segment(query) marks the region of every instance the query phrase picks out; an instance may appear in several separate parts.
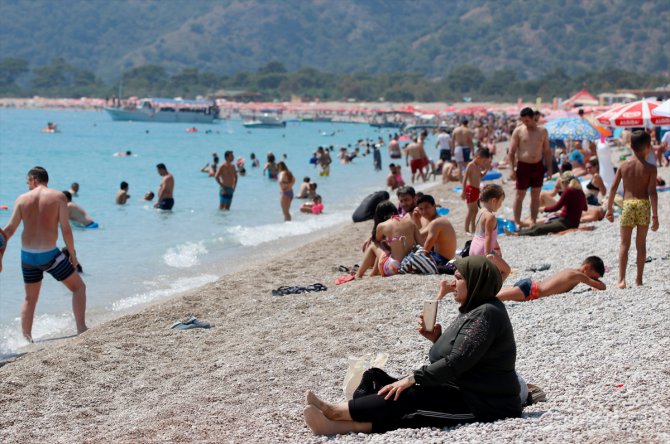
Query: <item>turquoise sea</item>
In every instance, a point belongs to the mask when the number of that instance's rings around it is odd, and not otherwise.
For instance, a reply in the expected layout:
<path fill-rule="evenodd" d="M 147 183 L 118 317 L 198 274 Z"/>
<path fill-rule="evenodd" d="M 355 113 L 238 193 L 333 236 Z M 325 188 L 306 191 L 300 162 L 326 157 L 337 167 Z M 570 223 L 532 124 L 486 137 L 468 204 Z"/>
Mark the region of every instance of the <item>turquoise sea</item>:
<path fill-rule="evenodd" d="M 201 125 L 197 133 L 187 133 L 188 124 L 162 124 L 113 121 L 103 112 L 36 110 L 0 110 L 0 205 L 9 205 L 9 210 L 0 210 L 0 226 L 7 224 L 15 198 L 26 190 L 25 175 L 32 166 L 41 165 L 49 171 L 51 188 L 66 191 L 75 180 L 80 184 L 79 195 L 74 198 L 101 227 L 97 229 L 74 228 L 75 243 L 87 286 L 89 325 L 214 280 L 254 258 L 262 258 L 309 238 L 308 234 L 337 227 L 350 220 L 351 213 L 364 196 L 384 187 L 388 161 L 386 150 L 382 149 L 383 169 L 379 172 L 373 171 L 372 156 L 358 158 L 348 165 L 333 162 L 330 177 L 320 177 L 308 160 L 319 145 L 346 146 L 364 138 L 388 137 L 388 133 L 360 124 L 289 122 L 285 129 L 245 129 L 239 121 L 225 121 L 212 125 Z M 255 152 L 263 164 L 268 151 L 274 152 L 279 161 L 284 153 L 298 185 L 306 175 L 317 181 L 325 206 L 324 215 L 314 216 L 299 213 L 300 200 L 294 200 L 292 206 L 293 222 L 284 224 L 280 208 L 278 183 L 262 176 L 260 168 L 250 168 L 249 154 Z M 0 275 L 0 353 L 10 353 L 25 344 L 20 335 L 20 307 L 24 296 L 20 265 L 20 228 L 8 245 Z M 70 292 L 46 274 L 36 312 L 33 336 L 37 339 L 74 333 Z M 221 158 L 228 148 L 247 160 L 247 175 L 240 178 L 230 212 L 218 211 L 218 185 L 200 170 L 216 151 Z M 140 199 L 148 190 L 156 191 L 160 180 L 155 167 L 161 161 L 175 176 L 175 207 L 173 212 L 159 212 Z M 116 206 L 113 199 L 121 181 L 129 182 L 131 198 L 126 206 Z M 49 120 L 57 123 L 61 133 L 51 134 L 40 132 Z M 114 152 L 132 151 L 132 157 L 115 157 Z M 336 135 L 323 136 L 322 131 Z"/>

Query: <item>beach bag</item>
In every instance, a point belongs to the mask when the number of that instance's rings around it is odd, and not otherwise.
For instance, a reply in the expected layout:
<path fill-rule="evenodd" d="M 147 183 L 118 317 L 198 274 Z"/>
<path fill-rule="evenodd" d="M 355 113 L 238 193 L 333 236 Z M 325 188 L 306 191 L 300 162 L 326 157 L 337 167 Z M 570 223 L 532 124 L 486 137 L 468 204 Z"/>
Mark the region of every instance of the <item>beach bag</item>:
<path fill-rule="evenodd" d="M 367 196 L 353 213 L 352 218 L 353 222 L 361 222 L 373 219 L 376 208 L 378 204 L 386 200 L 389 200 L 390 196 L 387 191 L 378 191 Z"/>
<path fill-rule="evenodd" d="M 378 393 L 379 390 L 385 386 L 398 381 L 398 379 L 390 376 L 381 369 L 374 367 L 367 369 L 363 374 L 359 385 L 356 389 L 353 394 L 354 399 Z"/>
<path fill-rule="evenodd" d="M 458 253 L 456 254 L 462 258 L 464 258 L 469 256 L 469 251 L 471 243 L 471 240 L 467 240 L 464 245 L 464 246 L 460 252 L 456 252 Z"/>
<path fill-rule="evenodd" d="M 405 257 L 401 262 L 399 269 L 399 274 L 418 274 L 425 275 L 438 274 L 437 265 L 436 263 L 428 251 L 420 245 L 416 245 Z"/>
<path fill-rule="evenodd" d="M 383 368 L 389 356 L 386 352 L 378 353 L 373 359 L 371 352 L 361 357 L 350 356 L 348 359 L 349 361 L 349 366 L 343 382 L 342 389 L 347 400 L 352 399 L 355 391 L 359 386 L 364 373 L 369 367 Z"/>

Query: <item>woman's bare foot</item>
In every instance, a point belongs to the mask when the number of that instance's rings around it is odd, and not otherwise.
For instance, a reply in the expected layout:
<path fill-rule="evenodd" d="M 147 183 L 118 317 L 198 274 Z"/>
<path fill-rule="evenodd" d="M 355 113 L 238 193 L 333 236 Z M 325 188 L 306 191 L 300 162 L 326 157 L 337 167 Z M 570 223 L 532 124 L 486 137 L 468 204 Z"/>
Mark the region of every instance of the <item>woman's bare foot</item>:
<path fill-rule="evenodd" d="M 617 285 L 618 288 L 621 289 L 625 289 L 627 285 L 625 279 L 620 281 L 619 282 Z"/>
<path fill-rule="evenodd" d="M 511 236 L 518 236 L 518 232 L 514 232 L 507 229 L 507 227 L 503 226 L 503 229 L 506 235 Z"/>
<path fill-rule="evenodd" d="M 334 419 L 334 410 L 332 405 L 319 399 L 311 390 L 307 390 L 305 398 L 305 404 L 314 406 L 322 412 L 324 416 L 330 419 Z"/>
<path fill-rule="evenodd" d="M 325 435 L 329 436 L 354 432 L 370 433 L 372 430 L 372 424 L 355 422 L 350 420 L 339 421 L 328 419 L 320 409 L 313 405 L 308 405 L 303 411 L 305 422 L 315 435 Z"/>

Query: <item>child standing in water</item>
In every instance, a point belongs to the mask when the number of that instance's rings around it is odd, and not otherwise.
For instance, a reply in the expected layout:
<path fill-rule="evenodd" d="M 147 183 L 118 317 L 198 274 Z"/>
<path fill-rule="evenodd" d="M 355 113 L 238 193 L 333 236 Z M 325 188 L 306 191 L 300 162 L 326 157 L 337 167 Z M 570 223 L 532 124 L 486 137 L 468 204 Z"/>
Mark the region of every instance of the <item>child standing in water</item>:
<path fill-rule="evenodd" d="M 474 232 L 475 226 L 475 220 L 477 213 L 477 204 L 480 194 L 480 187 L 481 179 L 490 168 L 491 160 L 491 156 L 489 150 L 485 148 L 481 148 L 477 150 L 475 159 L 469 163 L 465 171 L 462 187 L 461 199 L 465 200 L 468 208 L 467 214 L 465 220 L 465 232 L 470 233 Z"/>
<path fill-rule="evenodd" d="M 643 271 L 646 258 L 646 238 L 650 223 L 652 231 L 657 231 L 659 226 L 657 204 L 656 177 L 657 173 L 656 166 L 648 163 L 645 159 L 651 149 L 651 139 L 649 134 L 643 131 L 635 131 L 631 137 L 631 147 L 634 154 L 633 158 L 622 163 L 616 173 L 615 179 L 610 189 L 606 216 L 609 221 L 613 223 L 613 204 L 620 181 L 623 179 L 624 197 L 620 231 L 621 239 L 619 257 L 619 279 L 618 288 L 626 288 L 625 276 L 633 228 L 637 229 L 636 239 L 637 261 L 637 268 L 636 285 L 643 285 Z M 653 214 L 650 219 L 650 209 Z"/>
<path fill-rule="evenodd" d="M 498 224 L 495 212 L 499 210 L 504 202 L 505 196 L 503 188 L 499 185 L 490 184 L 484 187 L 478 201 L 478 205 L 481 209 L 479 216 L 476 220 L 469 252 L 469 256 L 484 255 L 498 267 L 504 281 L 509 274 L 511 270 L 509 266 L 502 258 L 501 250 L 497 240 L 498 228 Z"/>

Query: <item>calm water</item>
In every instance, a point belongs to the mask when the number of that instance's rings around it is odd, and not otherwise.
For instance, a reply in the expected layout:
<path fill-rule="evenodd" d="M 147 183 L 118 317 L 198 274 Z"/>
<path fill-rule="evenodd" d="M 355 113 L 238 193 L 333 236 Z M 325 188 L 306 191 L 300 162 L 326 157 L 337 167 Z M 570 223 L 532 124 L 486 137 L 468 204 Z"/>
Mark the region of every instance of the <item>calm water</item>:
<path fill-rule="evenodd" d="M 105 113 L 33 110 L 0 110 L 0 205 L 9 205 L 9 210 L 0 210 L 0 226 L 7 224 L 15 198 L 26 190 L 25 175 L 35 165 L 44 166 L 49 171 L 51 189 L 66 190 L 74 180 L 80 184 L 79 196 L 74 198 L 101 227 L 90 230 L 74 228 L 75 242 L 88 290 L 89 325 L 108 316 L 212 281 L 246 258 L 267 256 L 277 242 L 294 243 L 306 234 L 335 227 L 349 220 L 352 211 L 364 196 L 384 186 L 388 159 L 383 149 L 383 171 L 373 171 L 371 156 L 357 159 L 350 165 L 332 164 L 330 178 L 321 178 L 308 160 L 318 145 L 347 145 L 365 137 L 376 138 L 381 134 L 367 125 L 320 123 L 289 123 L 285 129 L 245 129 L 239 121 L 225 121 L 215 125 L 202 125 L 199 133 L 186 133 L 190 125 L 113 122 Z M 292 207 L 294 222 L 283 223 L 279 202 L 278 184 L 264 177 L 247 163 L 247 175 L 240 178 L 230 213 L 218 211 L 218 185 L 199 169 L 217 152 L 221 158 L 228 148 L 247 159 L 254 151 L 263 164 L 267 151 L 273 151 L 279 159 L 286 152 L 288 166 L 294 172 L 298 185 L 306 174 L 316 180 L 325 205 L 325 213 L 317 217 L 298 213 L 299 200 L 294 200 Z M 23 290 L 20 267 L 20 228 L 5 253 L 0 281 L 0 353 L 11 352 L 21 345 L 19 319 Z M 74 331 L 70 293 L 49 276 L 45 276 L 32 334 L 37 338 Z M 140 199 L 149 190 L 156 191 L 160 179 L 154 167 L 162 161 L 175 176 L 175 208 L 170 214 L 156 211 Z M 114 205 L 114 196 L 122 180 L 129 182 L 131 198 L 126 206 Z M 46 134 L 40 131 L 47 121 L 56 121 L 62 133 Z M 114 157 L 113 153 L 128 150 L 133 152 L 133 157 Z M 322 136 L 320 130 L 337 133 L 331 137 Z"/>

